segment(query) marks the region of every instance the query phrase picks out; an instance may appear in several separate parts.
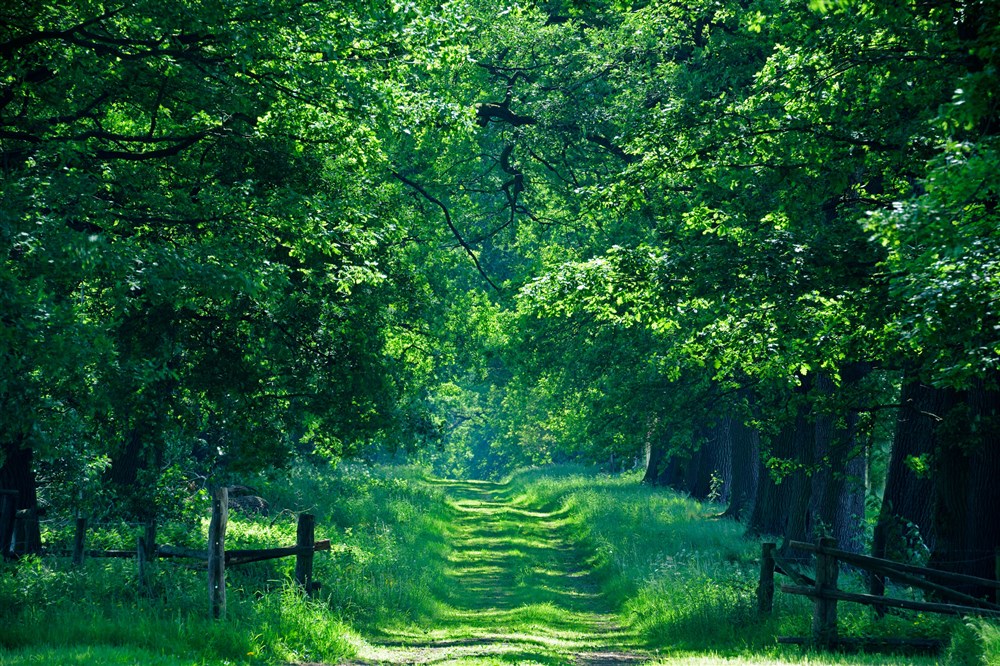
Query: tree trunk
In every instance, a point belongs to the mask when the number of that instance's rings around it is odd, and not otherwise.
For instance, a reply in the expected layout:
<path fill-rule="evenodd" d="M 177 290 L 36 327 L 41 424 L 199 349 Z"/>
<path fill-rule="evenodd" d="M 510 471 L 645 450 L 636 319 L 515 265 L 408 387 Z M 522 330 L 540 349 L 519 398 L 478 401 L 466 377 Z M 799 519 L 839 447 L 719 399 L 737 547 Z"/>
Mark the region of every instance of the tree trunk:
<path fill-rule="evenodd" d="M 38 553 L 41 549 L 41 540 L 38 516 L 37 483 L 33 463 L 33 452 L 31 448 L 23 446 L 23 437 L 17 436 L 14 442 L 5 444 L 3 464 L 0 468 L 0 488 L 17 491 L 17 511 L 22 513 L 15 523 L 13 552 L 16 556 Z"/>
<path fill-rule="evenodd" d="M 663 438 L 654 433 L 647 434 L 646 445 L 646 463 L 644 476 L 642 482 L 651 485 L 658 485 L 660 475 L 666 462 L 666 443 Z"/>
<path fill-rule="evenodd" d="M 760 470 L 759 432 L 745 424 L 741 417 L 737 416 L 730 420 L 731 454 L 731 466 L 730 503 L 724 515 L 736 519 L 741 519 L 753 508 L 757 493 Z"/>
<path fill-rule="evenodd" d="M 155 489 L 148 486 L 145 471 L 159 468 L 162 462 L 160 447 L 153 445 L 147 436 L 149 430 L 136 427 L 129 430 L 119 448 L 112 453 L 110 466 L 105 474 L 105 478 L 117 492 L 119 502 L 118 507 L 122 514 L 137 521 L 146 523 L 155 522 L 157 515 L 157 508 L 151 500 Z"/>
<path fill-rule="evenodd" d="M 816 515 L 832 537 L 836 539 L 842 549 L 861 553 L 863 534 L 862 529 L 865 513 L 865 482 L 866 462 L 863 449 L 857 443 L 858 411 L 847 406 L 857 402 L 853 397 L 857 385 L 872 370 L 869 364 L 856 363 L 844 366 L 841 370 L 842 383 L 831 413 L 822 414 L 817 417 L 817 459 L 824 460 L 825 464 L 814 476 L 814 493 L 816 500 Z M 830 378 L 822 374 L 817 377 L 817 389 L 829 395 L 838 390 Z"/>
<path fill-rule="evenodd" d="M 934 499 L 934 485 L 929 475 L 918 475 L 908 461 L 932 455 L 936 449 L 937 429 L 943 418 L 956 403 L 959 397 L 957 392 L 947 389 L 937 389 L 923 384 L 911 374 L 904 378 L 901 395 L 901 407 L 899 411 L 880 512 L 873 539 L 872 554 L 877 557 L 893 559 L 905 559 L 907 554 L 924 544 L 931 547 L 935 541 L 932 526 Z"/>
<path fill-rule="evenodd" d="M 792 540 L 803 541 L 812 541 L 814 522 L 813 481 L 811 470 L 815 462 L 817 428 L 812 421 L 811 408 L 804 402 L 798 406 L 792 435 L 793 441 L 791 458 L 797 463 L 797 467 L 784 482 L 789 484 L 788 497 L 788 517 L 784 534 L 785 540 L 781 549 L 784 556 L 790 556 L 788 542 Z M 804 391 L 808 391 L 810 386 L 804 386 Z"/>
<path fill-rule="evenodd" d="M 758 464 L 758 489 L 747 529 L 750 535 L 770 535 L 781 536 L 785 534 L 788 520 L 791 496 L 791 484 L 788 477 L 775 479 L 775 476 L 762 458 Z M 778 434 L 774 436 L 769 451 L 764 455 L 787 460 L 794 455 L 796 436 L 796 424 L 794 419 L 783 425 Z"/>
<path fill-rule="evenodd" d="M 707 430 L 698 456 L 697 474 L 689 486 L 692 497 L 701 500 L 710 500 L 714 502 L 723 503 L 728 500 L 731 477 L 731 453 L 732 447 L 730 427 L 731 417 L 727 414 L 719 419 L 711 428 Z"/>
<path fill-rule="evenodd" d="M 1000 491 L 997 481 L 1000 476 L 1000 392 L 978 383 L 944 417 L 937 429 L 938 445 L 933 478 L 936 489 L 933 524 L 935 543 L 929 563 L 930 567 L 986 578 L 994 578 L 995 552 L 1000 543 L 1000 526 L 997 514 Z M 992 596 L 992 588 L 969 585 L 960 590 L 978 596 Z"/>

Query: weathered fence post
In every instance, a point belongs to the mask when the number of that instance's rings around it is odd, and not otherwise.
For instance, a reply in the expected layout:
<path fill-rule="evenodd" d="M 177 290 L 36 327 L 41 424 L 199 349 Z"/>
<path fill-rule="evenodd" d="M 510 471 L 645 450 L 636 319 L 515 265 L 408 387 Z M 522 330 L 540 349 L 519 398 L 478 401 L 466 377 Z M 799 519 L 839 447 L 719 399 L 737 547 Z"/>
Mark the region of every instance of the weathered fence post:
<path fill-rule="evenodd" d="M 226 612 L 225 567 L 225 535 L 228 519 L 228 488 L 223 486 L 214 489 L 212 499 L 212 514 L 209 527 L 208 541 L 208 587 L 211 617 L 217 619 L 225 618 Z"/>
<path fill-rule="evenodd" d="M 149 563 L 155 558 L 156 548 L 156 524 L 155 519 L 151 519 L 145 523 L 144 528 L 143 535 L 138 537 L 137 543 L 138 580 L 140 593 L 145 594 L 150 594 L 149 577 Z"/>
<path fill-rule="evenodd" d="M 75 524 L 75 529 L 72 556 L 72 564 L 77 567 L 81 566 L 84 558 L 85 540 L 87 520 L 82 517 L 77 517 Z"/>
<path fill-rule="evenodd" d="M 156 556 L 156 540 L 157 524 L 155 519 L 151 519 L 145 524 L 144 531 L 144 539 L 146 559 L 151 562 Z"/>
<path fill-rule="evenodd" d="M 775 562 L 774 557 L 774 552 L 777 545 L 773 542 L 764 542 L 762 548 L 759 582 L 757 590 L 758 612 L 762 615 L 771 613 L 773 607 Z"/>
<path fill-rule="evenodd" d="M 836 540 L 828 537 L 824 537 L 817 540 L 815 583 L 814 610 L 812 629 L 812 644 L 816 647 L 823 649 L 831 649 L 835 647 L 838 639 L 837 618 L 837 600 L 831 597 L 828 593 L 837 590 L 839 567 L 836 557 L 828 553 L 828 549 L 836 548 Z"/>
<path fill-rule="evenodd" d="M 148 581 L 147 552 L 147 548 L 144 536 L 138 536 L 136 548 L 137 576 L 138 591 L 140 595 L 146 595 L 149 591 Z"/>
<path fill-rule="evenodd" d="M 313 590 L 313 568 L 315 537 L 315 515 L 302 513 L 298 517 L 296 547 L 298 551 L 296 555 L 295 576 L 296 582 L 303 587 L 307 594 L 311 594 Z"/>

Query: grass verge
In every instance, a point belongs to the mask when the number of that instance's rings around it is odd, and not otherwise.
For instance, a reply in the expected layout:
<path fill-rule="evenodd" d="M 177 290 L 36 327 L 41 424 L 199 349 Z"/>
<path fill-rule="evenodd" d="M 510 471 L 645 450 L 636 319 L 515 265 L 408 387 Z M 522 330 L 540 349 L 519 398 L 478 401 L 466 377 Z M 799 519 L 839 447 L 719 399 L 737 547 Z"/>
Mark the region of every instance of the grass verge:
<path fill-rule="evenodd" d="M 696 502 L 671 491 L 643 486 L 636 475 L 609 477 L 584 468 L 567 467 L 524 470 L 511 477 L 509 494 L 519 505 L 565 510 L 569 539 L 583 545 L 603 592 L 617 609 L 624 625 L 637 632 L 650 649 L 662 651 L 666 663 L 926 663 L 999 664 L 1000 638 L 996 624 L 976 620 L 965 626 L 953 619 L 919 612 L 877 618 L 868 608 L 853 604 L 840 604 L 839 625 L 842 636 L 871 637 L 955 638 L 944 657 L 865 655 L 854 657 L 815 655 L 776 645 L 776 636 L 807 636 L 810 630 L 811 604 L 807 599 L 777 592 L 773 615 L 761 619 L 756 613 L 756 590 L 759 566 L 760 541 L 746 538 L 742 524 L 716 517 L 723 507 Z M 859 576 L 846 571 L 841 578 L 841 588 L 860 591 L 865 587 Z"/>
<path fill-rule="evenodd" d="M 227 548 L 271 547 L 295 543 L 295 512 L 308 511 L 317 515 L 317 538 L 331 538 L 332 552 L 316 554 L 315 578 L 324 584 L 316 598 L 305 598 L 291 582 L 294 557 L 227 570 L 228 618 L 222 622 L 208 621 L 204 571 L 167 561 L 153 563 L 147 591 L 139 594 L 134 560 L 87 559 L 82 568 L 74 569 L 65 557 L 32 558 L 5 565 L 0 573 L 0 664 L 265 664 L 318 661 L 334 663 L 355 655 L 360 631 L 392 617 L 424 615 L 436 604 L 430 591 L 440 570 L 429 565 L 441 546 L 445 508 L 441 494 L 423 481 L 419 471 L 411 468 L 387 468 L 375 471 L 356 465 L 333 470 L 302 466 L 280 481 L 250 480 L 272 506 L 271 517 L 232 513 L 227 538 Z M 160 530 L 178 544 L 205 547 L 207 519 L 191 526 L 166 525 Z M 125 525 L 94 531 L 99 548 L 135 542 L 135 537 Z M 47 543 L 69 538 L 49 525 Z"/>

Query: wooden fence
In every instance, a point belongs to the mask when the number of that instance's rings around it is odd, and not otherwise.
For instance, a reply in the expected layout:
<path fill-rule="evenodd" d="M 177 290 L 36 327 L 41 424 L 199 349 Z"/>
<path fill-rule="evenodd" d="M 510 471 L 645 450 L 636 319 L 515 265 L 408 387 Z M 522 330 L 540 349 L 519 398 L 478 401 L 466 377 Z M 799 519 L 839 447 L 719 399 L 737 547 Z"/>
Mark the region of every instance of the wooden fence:
<path fill-rule="evenodd" d="M 260 549 L 225 549 L 225 535 L 228 522 L 228 489 L 222 486 L 212 493 L 212 516 L 209 527 L 208 547 L 203 550 L 156 544 L 155 524 L 147 525 L 134 550 L 89 550 L 85 549 L 87 521 L 81 517 L 76 520 L 72 552 L 68 553 L 76 565 L 81 564 L 85 557 L 112 558 L 136 558 L 137 578 L 141 592 L 147 588 L 149 562 L 155 559 L 192 559 L 208 570 L 208 585 L 209 607 L 212 617 L 223 618 L 226 612 L 225 577 L 226 567 L 293 556 L 296 558 L 294 578 L 307 594 L 315 592 L 321 585 L 313 579 L 313 564 L 315 552 L 331 551 L 330 540 L 315 540 L 315 516 L 306 513 L 298 514 L 296 541 L 295 546 Z M 0 540 L 6 548 L 13 533 L 16 504 L 16 493 L 0 490 Z"/>
<path fill-rule="evenodd" d="M 777 555 L 775 543 L 763 543 L 758 594 L 759 613 L 768 614 L 772 610 L 774 590 L 774 576 L 776 572 L 791 578 L 795 584 L 779 586 L 783 592 L 810 597 L 813 601 L 813 620 L 810 638 L 780 638 L 779 643 L 806 643 L 822 649 L 845 647 L 907 646 L 921 648 L 940 647 L 940 641 L 917 639 L 877 639 L 858 646 L 858 642 L 841 639 L 838 635 L 837 620 L 837 603 L 843 601 L 863 604 L 881 608 L 894 608 L 948 614 L 1000 617 L 1000 581 L 922 567 L 858 554 L 838 549 L 835 539 L 823 538 L 814 543 L 790 541 L 788 547 L 815 554 L 815 573 L 812 577 L 800 572 L 791 564 Z M 927 592 L 942 600 L 933 602 L 848 592 L 838 589 L 840 562 Z M 969 595 L 948 585 L 988 586 L 996 591 L 996 602 Z M 997 569 L 1000 574 L 1000 553 L 997 554 Z"/>

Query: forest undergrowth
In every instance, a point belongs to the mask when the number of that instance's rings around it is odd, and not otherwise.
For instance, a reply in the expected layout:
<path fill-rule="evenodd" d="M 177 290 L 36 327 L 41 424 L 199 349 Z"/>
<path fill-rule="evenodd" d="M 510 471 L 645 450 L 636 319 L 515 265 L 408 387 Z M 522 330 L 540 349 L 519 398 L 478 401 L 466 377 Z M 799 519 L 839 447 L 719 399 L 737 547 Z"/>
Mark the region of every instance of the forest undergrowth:
<path fill-rule="evenodd" d="M 498 521 L 485 514 L 462 528 L 456 489 L 473 486 L 428 481 L 418 468 L 343 466 L 333 471 L 301 466 L 282 482 L 257 479 L 254 487 L 272 504 L 270 516 L 232 515 L 227 542 L 229 548 L 271 547 L 295 542 L 295 512 L 307 510 L 317 515 L 317 538 L 330 538 L 333 549 L 316 557 L 316 578 L 324 585 L 313 599 L 304 598 L 292 583 L 293 558 L 229 569 L 228 618 L 222 622 L 208 621 L 204 573 L 172 562 L 155 562 L 148 588 L 140 595 L 133 561 L 89 558 L 81 569 L 72 569 L 68 558 L 49 555 L 4 565 L 0 582 L 0 666 L 31 664 L 138 664 L 164 665 L 380 663 L 371 648 L 392 628 L 418 628 L 413 635 L 433 636 L 439 645 L 480 646 L 495 638 L 469 630 L 477 622 L 494 633 L 500 625 L 511 635 L 573 636 L 580 644 L 587 643 L 586 626 L 573 626 L 577 615 L 560 607 L 559 589 L 568 600 L 563 567 L 578 567 L 602 597 L 591 604 L 610 614 L 612 626 L 629 635 L 628 663 L 710 664 L 773 663 L 869 664 L 1000 664 L 1000 629 L 982 620 L 965 623 L 918 614 L 892 615 L 877 621 L 867 609 L 841 604 L 840 631 L 851 636 L 941 637 L 951 642 L 941 657 L 817 655 L 775 645 L 776 635 L 808 635 L 811 609 L 803 599 L 777 593 L 774 614 L 763 621 L 755 613 L 759 542 L 744 538 L 741 524 L 715 518 L 719 508 L 640 484 L 635 475 L 609 476 L 574 467 L 535 469 L 517 473 L 505 484 L 484 484 L 482 492 Z M 528 644 L 523 650 L 421 658 L 426 663 L 585 663 L 556 646 L 536 649 Z M 455 575 L 456 552 L 471 560 L 490 539 L 494 556 L 507 547 L 511 564 L 495 561 L 494 589 L 469 590 L 469 579 Z M 207 525 L 203 515 L 189 524 L 163 525 L 160 540 L 195 547 L 205 542 Z M 131 547 L 137 527 L 106 525 L 93 529 L 90 548 Z M 51 552 L 66 545 L 70 527 L 52 521 L 45 536 Z M 558 537 L 557 561 L 531 562 L 554 535 Z M 204 515 L 204 498 L 192 497 L 191 513 Z M 841 579 L 849 590 L 863 582 L 847 572 Z M 464 605 L 473 610 L 457 623 L 455 607 Z M 463 562 L 467 572 L 475 572 L 477 561 Z M 616 630 L 604 625 L 605 643 Z"/>

